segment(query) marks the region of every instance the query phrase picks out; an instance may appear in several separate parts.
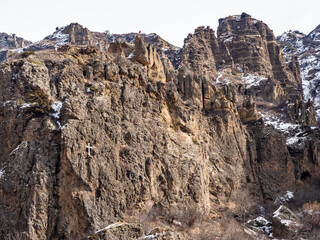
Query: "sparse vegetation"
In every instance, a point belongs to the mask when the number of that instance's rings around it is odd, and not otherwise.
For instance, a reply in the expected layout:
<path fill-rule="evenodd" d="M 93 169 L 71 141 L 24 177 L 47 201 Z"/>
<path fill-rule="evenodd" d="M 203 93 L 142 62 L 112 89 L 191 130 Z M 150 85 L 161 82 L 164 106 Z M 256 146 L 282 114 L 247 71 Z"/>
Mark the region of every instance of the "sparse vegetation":
<path fill-rule="evenodd" d="M 88 89 L 92 92 L 96 93 L 100 92 L 100 89 L 95 86 L 91 84 L 87 84 L 85 85 L 87 89 Z"/>
<path fill-rule="evenodd" d="M 239 225 L 236 221 L 232 221 L 227 225 L 225 233 L 222 239 L 225 240 L 246 240 L 251 239 L 244 231 Z"/>
<path fill-rule="evenodd" d="M 21 58 L 26 58 L 32 55 L 35 55 L 35 52 L 33 51 L 27 51 L 23 52 L 21 56 L 23 57 Z"/>
<path fill-rule="evenodd" d="M 30 61 L 30 62 L 37 65 L 43 65 L 41 63 L 33 59 Z"/>
<path fill-rule="evenodd" d="M 38 115 L 43 115 L 43 114 L 52 112 L 52 109 L 50 104 L 49 97 L 42 89 L 38 89 L 33 92 L 34 93 L 29 94 L 28 99 L 31 103 L 35 103 L 35 105 L 28 110 Z"/>
<path fill-rule="evenodd" d="M 320 203 L 316 201 L 312 202 L 314 203 L 310 203 L 304 204 L 304 206 L 302 208 L 302 215 L 301 220 L 304 226 L 303 231 L 310 233 L 306 235 L 308 235 L 309 239 L 311 239 L 310 236 L 315 236 L 319 237 L 315 239 L 319 239 L 320 235 Z"/>
<path fill-rule="evenodd" d="M 96 235 L 94 233 L 92 236 L 91 234 L 88 238 L 88 239 L 92 240 L 96 240 L 100 238 Z"/>
<path fill-rule="evenodd" d="M 25 240 L 29 239 L 26 233 L 12 232 L 10 233 L 5 236 L 4 235 L 4 240 Z"/>
<path fill-rule="evenodd" d="M 244 225 L 246 221 L 249 214 L 250 209 L 255 206 L 254 202 L 247 189 L 239 189 L 232 193 L 231 198 L 231 199 L 236 205 L 235 209 L 237 214 L 241 220 L 242 224 Z"/>
<path fill-rule="evenodd" d="M 154 206 L 149 212 L 139 215 L 139 222 L 147 233 L 151 228 L 151 223 L 159 221 L 165 224 L 169 224 L 173 226 L 178 230 L 181 231 L 185 230 L 194 226 L 196 222 L 202 222 L 203 218 L 203 213 L 195 206 L 175 206 L 168 210 L 161 209 L 163 208 L 159 206 Z"/>
<path fill-rule="evenodd" d="M 4 68 L 8 67 L 10 65 L 6 63 L 3 63 L 2 66 Z"/>
<path fill-rule="evenodd" d="M 231 71 L 232 75 L 234 75 L 234 76 L 238 74 L 238 72 L 234 69 L 232 69 L 232 73 Z"/>

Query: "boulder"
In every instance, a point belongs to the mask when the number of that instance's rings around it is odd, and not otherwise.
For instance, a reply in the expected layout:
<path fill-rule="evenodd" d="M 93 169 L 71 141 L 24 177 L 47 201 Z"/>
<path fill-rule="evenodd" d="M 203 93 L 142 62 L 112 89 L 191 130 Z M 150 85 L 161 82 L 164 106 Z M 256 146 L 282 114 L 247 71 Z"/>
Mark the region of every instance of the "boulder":
<path fill-rule="evenodd" d="M 299 220 L 297 216 L 288 208 L 282 205 L 274 212 L 272 220 L 272 229 L 273 237 L 280 238 L 289 238 L 294 236 L 295 232 L 299 226 L 298 222 Z"/>

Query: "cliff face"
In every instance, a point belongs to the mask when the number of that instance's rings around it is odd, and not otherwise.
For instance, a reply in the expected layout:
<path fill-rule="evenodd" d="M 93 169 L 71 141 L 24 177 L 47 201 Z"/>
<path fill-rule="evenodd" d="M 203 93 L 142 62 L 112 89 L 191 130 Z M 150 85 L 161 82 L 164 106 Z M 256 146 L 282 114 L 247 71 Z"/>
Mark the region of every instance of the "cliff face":
<path fill-rule="evenodd" d="M 261 200 L 273 200 L 281 193 L 289 189 L 293 191 L 304 187 L 306 172 L 313 178 L 318 176 L 319 148 L 319 133 L 312 120 L 312 102 L 306 103 L 299 96 L 301 90 L 298 85 L 299 66 L 296 62 L 291 69 L 286 67 L 279 47 L 274 40 L 273 34 L 266 25 L 244 14 L 220 20 L 217 38 L 211 29 L 201 27 L 186 38 L 184 47 L 179 51 L 160 39 L 137 35 L 134 42 L 128 44 L 119 39 L 109 42 L 108 38 L 99 40 L 105 45 L 90 46 L 99 33 L 93 33 L 77 24 L 72 24 L 44 40 L 53 44 L 26 57 L 15 55 L 3 62 L 0 71 L 0 149 L 0 237 L 10 236 L 31 239 L 80 239 L 88 237 L 135 239 L 147 234 L 141 225 L 141 213 L 158 215 L 147 224 L 155 226 L 165 219 L 171 224 L 184 224 L 186 214 L 192 210 L 210 219 L 217 219 L 229 205 L 230 196 L 239 189 L 248 189 Z M 159 240 L 164 232 L 170 232 L 172 239 L 188 239 L 187 235 L 175 233 L 171 230 L 149 233 Z M 102 230 L 105 226 L 118 221 L 119 232 Z M 287 95 L 293 89 L 298 93 L 293 105 L 289 101 L 294 99 Z M 226 42 L 226 33 L 234 37 Z M 275 95 L 263 93 L 266 88 Z"/>
<path fill-rule="evenodd" d="M 31 42 L 24 39 L 20 37 L 18 37 L 14 34 L 9 35 L 9 34 L 4 33 L 0 33 L 0 49 L 3 50 L 10 49 L 23 48 L 31 44 Z"/>
<path fill-rule="evenodd" d="M 4 33 L 0 33 L 0 62 L 4 61 L 8 56 L 13 54 L 15 54 L 10 51 L 14 50 L 13 51 L 15 50 L 24 48 L 32 43 L 32 42 L 26 40 L 22 38 L 18 37 L 14 34 L 9 35 L 9 34 Z"/>
<path fill-rule="evenodd" d="M 1 191 L 1 212 L 7 216 L 1 225 L 3 234 L 14 229 L 28 230 L 28 235 L 40 239 L 60 237 L 75 239 L 103 227 L 109 223 L 152 206 L 160 206 L 165 211 L 169 211 L 173 203 L 180 205 L 195 205 L 206 212 L 210 212 L 212 200 L 224 197 L 240 184 L 243 178 L 242 164 L 248 157 L 246 151 L 246 133 L 235 110 L 231 108 L 211 116 L 203 116 L 200 110 L 182 102 L 173 82 L 165 84 L 158 78 L 154 82 L 149 79 L 147 69 L 124 58 L 110 55 L 110 59 L 104 59 L 103 54 L 96 52 L 87 55 L 79 48 L 75 47 L 66 52 L 39 54 L 30 59 L 14 61 L 2 69 L 2 120 L 2 137 L 8 140 L 1 143 L 1 149 L 7 157 L 1 160 L 5 173 L 1 180 L 3 187 Z M 91 65 L 95 70 L 91 79 L 82 73 Z M 86 148 L 88 144 L 94 146 L 89 155 Z M 30 97 L 34 92 L 39 93 L 35 98 Z M 48 99 L 52 105 L 48 105 L 44 99 Z M 21 207 L 15 208 L 10 204 L 16 204 Z M 9 92 L 4 89 L 12 88 Z M 18 132 L 14 130 L 18 126 Z"/>
<path fill-rule="evenodd" d="M 222 40 L 232 57 L 234 64 L 244 68 L 244 70 L 257 73 L 260 75 L 271 77 L 283 84 L 290 85 L 296 87 L 300 84 L 299 79 L 295 79 L 291 71 L 287 69 L 279 46 L 277 44 L 273 33 L 265 23 L 254 19 L 249 15 L 244 13 L 239 16 L 233 16 L 222 19 L 219 20 L 218 37 Z"/>
<path fill-rule="evenodd" d="M 320 67 L 319 53 L 320 49 L 320 42 L 319 38 L 320 34 L 320 25 L 307 35 L 302 33 L 298 31 L 290 31 L 286 32 L 277 38 L 277 40 L 282 47 L 285 56 L 287 60 L 293 59 L 298 60 L 301 66 L 301 73 L 303 89 L 303 93 L 305 101 L 312 100 L 314 104 L 317 120 L 319 121 L 320 114 L 319 81 L 320 77 L 319 73 Z"/>

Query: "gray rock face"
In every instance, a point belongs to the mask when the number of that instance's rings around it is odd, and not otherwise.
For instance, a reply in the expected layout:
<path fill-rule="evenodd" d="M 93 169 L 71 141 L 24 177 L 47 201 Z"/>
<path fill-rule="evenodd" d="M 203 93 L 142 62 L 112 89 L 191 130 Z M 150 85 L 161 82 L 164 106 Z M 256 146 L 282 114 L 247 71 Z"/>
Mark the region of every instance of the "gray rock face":
<path fill-rule="evenodd" d="M 290 62 L 290 59 L 293 59 L 297 58 L 301 66 L 301 73 L 303 92 L 305 102 L 306 101 L 310 100 L 314 102 L 315 112 L 318 123 L 320 118 L 320 101 L 319 94 L 320 90 L 319 86 L 320 78 L 320 61 L 318 56 L 320 49 L 320 32 L 319 26 L 307 35 L 302 33 L 298 31 L 290 31 L 286 32 L 277 38 L 278 43 L 282 46 L 287 62 Z M 289 67 L 295 71 L 292 63 L 289 63 Z"/>
<path fill-rule="evenodd" d="M 8 56 L 13 55 L 16 53 L 12 52 L 14 50 L 24 48 L 33 43 L 30 41 L 28 41 L 20 37 L 18 37 L 14 34 L 9 34 L 11 35 L 4 33 L 0 33 L 0 62 L 4 61 Z"/>
<path fill-rule="evenodd" d="M 0 50 L 6 50 L 10 49 L 23 48 L 31 44 L 31 42 L 24 39 L 20 37 L 18 37 L 14 34 L 9 35 L 9 34 L 4 33 L 0 33 Z"/>
<path fill-rule="evenodd" d="M 93 45 L 94 41 L 91 32 L 86 28 L 77 23 L 73 23 L 67 26 L 56 30 L 56 32 L 49 36 L 44 39 L 46 39 L 56 41 L 60 41 L 63 39 L 61 38 L 66 38 L 67 42 L 71 44 L 82 45 Z"/>

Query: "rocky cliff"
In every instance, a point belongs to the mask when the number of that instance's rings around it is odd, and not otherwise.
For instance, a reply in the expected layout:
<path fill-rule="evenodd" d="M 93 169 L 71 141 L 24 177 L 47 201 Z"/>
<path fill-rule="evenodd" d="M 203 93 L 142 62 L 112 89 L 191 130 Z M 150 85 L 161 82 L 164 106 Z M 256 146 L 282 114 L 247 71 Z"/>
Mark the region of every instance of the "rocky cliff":
<path fill-rule="evenodd" d="M 320 75 L 319 76 L 320 66 L 319 54 L 320 48 L 320 26 L 318 26 L 307 35 L 302 33 L 298 31 L 289 31 L 282 34 L 281 36 L 277 37 L 277 40 L 282 47 L 285 56 L 287 60 L 293 59 L 297 59 L 301 66 L 301 73 L 303 89 L 303 93 L 305 101 L 308 101 L 309 99 L 314 102 L 317 119 L 319 122 L 320 112 L 319 83 Z"/>
<path fill-rule="evenodd" d="M 32 42 L 26 40 L 20 37 L 18 37 L 14 34 L 9 34 L 11 35 L 4 33 L 0 33 L 0 62 L 5 60 L 8 56 L 13 54 L 12 51 L 16 51 L 20 49 L 24 48 L 32 43 Z"/>
<path fill-rule="evenodd" d="M 282 192 L 302 190 L 309 179 L 319 176 L 319 129 L 315 126 L 313 104 L 302 99 L 299 65 L 296 61 L 287 66 L 271 30 L 262 22 L 243 14 L 220 19 L 217 37 L 211 28 L 200 27 L 187 37 L 183 49 L 178 49 L 158 37 L 135 34 L 134 41 L 127 36 L 91 32 L 77 23 L 61 28 L 41 42 L 26 49 L 25 53 L 12 55 L 0 64 L 0 151 L 0 238 L 37 239 L 199 239 L 203 226 L 198 218 L 214 224 L 216 239 L 223 239 L 225 228 L 220 217 L 231 218 L 224 213 L 232 207 L 232 195 L 242 189 L 251 193 L 246 198 L 255 198 L 261 201 L 274 201 Z"/>

